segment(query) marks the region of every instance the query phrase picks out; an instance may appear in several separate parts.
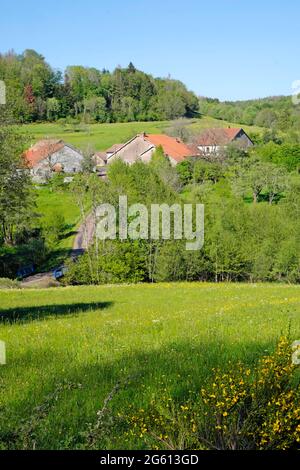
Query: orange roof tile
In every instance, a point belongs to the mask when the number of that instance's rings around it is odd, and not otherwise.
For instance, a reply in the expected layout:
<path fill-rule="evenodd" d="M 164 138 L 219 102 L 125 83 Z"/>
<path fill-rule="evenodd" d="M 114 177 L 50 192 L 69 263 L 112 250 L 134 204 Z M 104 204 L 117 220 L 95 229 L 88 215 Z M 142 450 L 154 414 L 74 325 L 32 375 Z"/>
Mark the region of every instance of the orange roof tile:
<path fill-rule="evenodd" d="M 33 167 L 43 160 L 49 157 L 55 153 L 63 148 L 66 144 L 61 140 L 44 139 L 40 141 L 24 153 L 24 157 L 26 162 L 29 167 Z"/>
<path fill-rule="evenodd" d="M 157 147 L 162 146 L 164 153 L 168 156 L 172 158 L 177 162 L 183 161 L 186 157 L 193 156 L 193 154 L 190 148 L 180 140 L 180 139 L 161 134 L 144 134 L 144 138 L 153 145 Z"/>

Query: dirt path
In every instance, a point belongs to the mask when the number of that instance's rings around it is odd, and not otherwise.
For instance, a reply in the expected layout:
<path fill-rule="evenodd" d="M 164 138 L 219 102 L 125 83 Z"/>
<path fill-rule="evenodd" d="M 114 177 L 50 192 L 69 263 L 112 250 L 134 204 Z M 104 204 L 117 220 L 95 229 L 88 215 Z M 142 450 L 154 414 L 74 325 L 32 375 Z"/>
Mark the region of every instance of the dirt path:
<path fill-rule="evenodd" d="M 22 280 L 21 285 L 22 288 L 32 288 L 30 287 L 39 288 L 54 287 L 60 285 L 53 277 L 52 272 L 46 272 L 44 273 L 40 273 L 29 277 Z"/>
<path fill-rule="evenodd" d="M 73 259 L 78 257 L 82 255 L 88 247 L 93 241 L 95 232 L 95 220 L 93 214 L 89 214 L 86 219 L 81 225 L 78 230 L 76 236 L 74 240 L 73 247 L 70 255 Z M 26 278 L 21 282 L 21 286 L 30 288 L 31 287 L 45 287 L 51 285 L 59 284 L 53 277 L 53 271 L 49 272 L 45 272 L 33 275 Z"/>
<path fill-rule="evenodd" d="M 92 242 L 94 238 L 95 230 L 95 220 L 93 214 L 89 214 L 83 224 L 79 228 L 73 244 L 72 256 L 77 256 L 83 253 L 89 246 Z"/>

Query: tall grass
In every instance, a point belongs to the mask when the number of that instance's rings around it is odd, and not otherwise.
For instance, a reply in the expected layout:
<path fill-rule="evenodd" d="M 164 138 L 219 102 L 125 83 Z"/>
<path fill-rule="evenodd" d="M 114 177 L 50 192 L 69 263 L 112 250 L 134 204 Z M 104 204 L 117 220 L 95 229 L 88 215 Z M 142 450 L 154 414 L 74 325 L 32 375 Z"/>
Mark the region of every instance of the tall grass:
<path fill-rule="evenodd" d="M 152 398 L 167 393 L 181 401 L 192 391 L 197 391 L 212 378 L 212 367 L 220 367 L 226 371 L 230 360 L 252 365 L 263 355 L 272 351 L 281 333 L 286 332 L 291 324 L 291 333 L 294 339 L 300 339 L 300 286 L 254 285 L 181 283 L 152 285 L 85 287 L 73 287 L 44 290 L 22 291 L 0 291 L 0 339 L 6 342 L 8 364 L 0 368 L 0 416 L 1 420 L 0 441 L 8 443 L 21 422 L 30 422 L 37 406 L 47 410 L 35 423 L 34 436 L 35 447 L 47 449 L 68 448 L 80 448 L 85 446 L 85 436 L 90 424 L 95 422 L 97 410 L 102 410 L 106 398 L 118 383 L 131 379 L 114 397 L 109 405 L 115 415 L 130 409 L 142 409 L 147 407 Z M 100 440 L 98 445 L 113 448 L 139 448 L 140 440 L 128 439 L 119 431 L 110 433 L 105 443 Z M 46 406 L 47 397 L 52 397 L 58 386 L 60 393 Z"/>

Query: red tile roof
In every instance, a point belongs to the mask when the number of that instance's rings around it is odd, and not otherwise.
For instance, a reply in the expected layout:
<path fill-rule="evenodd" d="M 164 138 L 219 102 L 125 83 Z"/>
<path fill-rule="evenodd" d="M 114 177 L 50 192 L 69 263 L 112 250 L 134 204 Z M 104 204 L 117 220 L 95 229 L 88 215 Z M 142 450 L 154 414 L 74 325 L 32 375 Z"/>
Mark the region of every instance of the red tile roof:
<path fill-rule="evenodd" d="M 58 151 L 62 149 L 66 144 L 61 140 L 46 139 L 40 141 L 33 146 L 27 151 L 25 152 L 24 157 L 26 162 L 29 167 L 33 167 L 43 160 L 49 157 Z"/>
<path fill-rule="evenodd" d="M 225 145 L 231 143 L 242 130 L 241 128 L 217 128 L 213 129 L 208 129 L 201 134 L 196 140 L 196 145 L 204 146 Z"/>
<path fill-rule="evenodd" d="M 186 157 L 193 156 L 193 153 L 189 147 L 180 140 L 180 139 L 161 134 L 144 134 L 144 138 L 149 142 L 155 146 L 155 147 L 162 146 L 165 154 L 173 159 L 177 162 L 183 161 Z"/>

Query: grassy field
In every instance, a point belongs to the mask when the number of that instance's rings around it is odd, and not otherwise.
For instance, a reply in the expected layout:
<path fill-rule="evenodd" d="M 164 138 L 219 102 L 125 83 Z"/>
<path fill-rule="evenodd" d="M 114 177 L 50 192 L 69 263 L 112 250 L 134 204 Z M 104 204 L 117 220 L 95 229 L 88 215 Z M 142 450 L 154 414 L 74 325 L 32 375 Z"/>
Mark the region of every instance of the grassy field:
<path fill-rule="evenodd" d="M 7 343 L 7 366 L 0 366 L 0 416 L 1 420 L 0 441 L 8 441 L 21 422 L 34 441 L 37 448 L 57 449 L 85 447 L 85 434 L 89 423 L 95 423 L 97 410 L 102 409 L 104 400 L 118 381 L 131 376 L 131 382 L 115 396 L 110 405 L 114 413 L 127 414 L 130 410 L 146 409 L 152 398 L 167 393 L 181 400 L 191 391 L 196 391 L 211 378 L 212 367 L 221 366 L 223 370 L 229 369 L 228 360 L 241 361 L 251 366 L 261 356 L 272 351 L 281 332 L 287 333 L 290 323 L 292 339 L 300 339 L 300 287 L 283 285 L 189 284 L 176 284 L 64 288 L 28 291 L 0 291 L 0 339 Z M 121 429 L 110 437 L 109 448 L 141 448 L 141 439 L 125 439 Z M 49 399 L 59 384 L 64 384 L 60 393 Z"/>
<path fill-rule="evenodd" d="M 153 133 L 161 133 L 173 124 L 170 122 L 133 122 L 131 123 L 101 124 L 94 124 L 82 126 L 75 130 L 72 126 L 63 127 L 58 124 L 47 123 L 43 124 L 33 124 L 21 126 L 22 131 L 32 137 L 32 143 L 43 138 L 59 138 L 84 150 L 88 145 L 99 151 L 105 150 L 115 143 L 121 143 L 125 142 L 137 134 L 142 132 Z M 194 132 L 200 132 L 204 129 L 212 127 L 239 127 L 239 125 L 207 117 L 203 117 L 199 119 L 186 120 L 187 126 Z M 260 133 L 264 130 L 258 127 L 241 126 L 248 132 L 253 132 Z"/>
<path fill-rule="evenodd" d="M 66 224 L 69 228 L 69 231 L 59 244 L 58 249 L 63 248 L 72 248 L 75 235 L 75 230 L 80 221 L 80 212 L 79 208 L 76 204 L 72 194 L 67 191 L 51 191 L 49 185 L 36 190 L 37 198 L 36 200 L 37 204 L 37 213 L 41 215 L 40 222 L 41 223 L 49 218 L 53 212 L 58 212 L 63 215 Z"/>
<path fill-rule="evenodd" d="M 51 185 L 36 188 L 36 212 L 39 217 L 36 223 L 37 226 L 50 225 L 52 224 L 54 214 L 59 214 L 63 215 L 65 223 L 65 231 L 62 237 L 51 249 L 51 253 L 43 264 L 38 267 L 38 271 L 49 271 L 65 262 L 65 259 L 69 257 L 70 250 L 72 249 L 77 230 L 81 222 L 80 210 L 75 201 L 72 195 L 67 189 L 58 191 L 59 190 L 51 190 Z"/>

